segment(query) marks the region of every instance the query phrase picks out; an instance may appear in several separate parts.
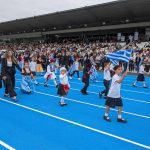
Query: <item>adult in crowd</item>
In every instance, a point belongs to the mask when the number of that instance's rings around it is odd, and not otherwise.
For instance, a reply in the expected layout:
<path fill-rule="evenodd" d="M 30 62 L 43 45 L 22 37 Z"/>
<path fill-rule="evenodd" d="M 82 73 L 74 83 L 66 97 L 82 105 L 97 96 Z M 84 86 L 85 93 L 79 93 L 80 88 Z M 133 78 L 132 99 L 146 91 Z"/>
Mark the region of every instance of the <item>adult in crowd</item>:
<path fill-rule="evenodd" d="M 4 82 L 5 89 L 5 93 L 4 96 L 6 97 L 10 96 L 14 101 L 17 101 L 16 95 L 17 97 L 17 95 L 14 89 L 15 89 L 15 75 L 16 71 L 15 67 L 19 68 L 17 69 L 21 71 L 21 69 L 18 64 L 17 61 L 14 56 L 12 51 L 11 50 L 7 50 L 9 51 L 6 51 L 5 56 L 2 60 L 1 72 L 2 78 Z"/>

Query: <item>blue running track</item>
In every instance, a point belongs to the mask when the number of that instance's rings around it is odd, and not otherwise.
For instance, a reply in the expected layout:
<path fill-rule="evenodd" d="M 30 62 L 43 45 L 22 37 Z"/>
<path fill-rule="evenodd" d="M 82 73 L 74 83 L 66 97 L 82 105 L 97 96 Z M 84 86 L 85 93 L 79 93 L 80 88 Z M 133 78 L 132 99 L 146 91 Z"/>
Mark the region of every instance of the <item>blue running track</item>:
<path fill-rule="evenodd" d="M 123 112 L 123 117 L 128 120 L 128 124 L 122 124 L 117 122 L 117 108 L 110 111 L 111 123 L 104 121 L 102 117 L 105 111 L 105 99 L 99 99 L 98 92 L 103 89 L 102 74 L 99 74 L 99 83 L 91 83 L 88 89 L 89 96 L 85 96 L 80 93 L 81 88 L 83 87 L 83 83 L 77 80 L 76 75 L 70 80 L 71 88 L 68 95 L 65 100 L 68 106 L 62 107 L 59 106 L 59 101 L 60 99 L 57 95 L 57 89 L 50 80 L 49 83 L 49 87 L 43 87 L 44 79 L 38 75 L 37 79 L 41 84 L 35 87 L 36 91 L 30 95 L 28 95 L 21 93 L 20 88 L 21 75 L 17 72 L 16 77 L 16 91 L 18 95 L 19 102 L 15 103 L 9 98 L 3 97 L 4 91 L 4 87 L 0 91 L 0 150 L 8 150 L 6 149 L 17 150 L 108 150 L 112 149 L 119 150 L 139 150 L 150 149 L 150 88 L 144 89 L 139 82 L 138 87 L 132 87 L 132 84 L 136 78 L 135 76 L 128 75 L 123 82 L 121 91 L 124 103 Z M 150 77 L 146 77 L 146 81 L 150 86 Z"/>

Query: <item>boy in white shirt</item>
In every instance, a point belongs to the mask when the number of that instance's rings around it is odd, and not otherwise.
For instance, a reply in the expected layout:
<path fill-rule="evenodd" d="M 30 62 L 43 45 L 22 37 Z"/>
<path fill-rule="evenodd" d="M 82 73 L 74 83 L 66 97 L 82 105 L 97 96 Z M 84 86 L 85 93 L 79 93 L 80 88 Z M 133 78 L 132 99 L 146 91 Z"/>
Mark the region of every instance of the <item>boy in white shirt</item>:
<path fill-rule="evenodd" d="M 106 105 L 106 110 L 103 118 L 105 118 L 103 119 L 109 122 L 111 122 L 111 120 L 108 115 L 110 108 L 110 107 L 115 108 L 117 105 L 118 107 L 118 117 L 117 121 L 122 123 L 126 123 L 127 122 L 126 120 L 122 118 L 121 113 L 122 115 L 122 108 L 123 104 L 122 99 L 120 93 L 121 83 L 122 81 L 125 77 L 127 73 L 127 70 L 120 78 L 120 75 L 122 71 L 122 67 L 118 65 L 114 67 L 115 74 L 112 78 L 112 82 L 108 93 L 107 98 L 105 105 Z"/>
<path fill-rule="evenodd" d="M 107 96 L 109 89 L 111 77 L 110 70 L 110 63 L 108 62 L 106 62 L 104 68 L 104 78 L 103 83 L 105 87 L 105 91 L 104 89 L 103 91 L 99 93 L 100 98 L 102 98 L 102 95 L 105 94 L 104 97 L 105 100 L 107 97 Z"/>
<path fill-rule="evenodd" d="M 144 72 L 145 74 L 144 67 L 143 63 L 140 65 L 138 77 L 137 78 L 133 85 L 135 88 L 138 81 L 139 81 L 143 83 L 143 87 L 146 88 L 147 88 L 145 81 Z"/>
<path fill-rule="evenodd" d="M 73 64 L 72 68 L 73 72 L 70 76 L 70 79 L 72 79 L 72 77 L 76 72 L 77 74 L 78 80 L 80 80 L 79 73 L 79 59 L 77 57 L 76 60 Z"/>
<path fill-rule="evenodd" d="M 32 57 L 32 60 L 29 65 L 31 71 L 33 76 L 34 83 L 37 85 L 39 84 L 36 80 L 36 65 L 37 67 L 36 58 L 34 57 Z"/>

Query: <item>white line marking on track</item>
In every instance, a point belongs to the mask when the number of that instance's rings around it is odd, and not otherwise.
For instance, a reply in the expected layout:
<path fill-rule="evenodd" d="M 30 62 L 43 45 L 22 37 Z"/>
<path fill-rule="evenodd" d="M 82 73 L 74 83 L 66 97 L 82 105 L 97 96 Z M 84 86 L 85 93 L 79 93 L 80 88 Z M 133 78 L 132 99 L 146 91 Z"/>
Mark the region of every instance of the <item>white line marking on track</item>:
<path fill-rule="evenodd" d="M 12 102 L 9 101 L 4 99 L 0 98 L 2 101 L 15 105 L 28 110 L 42 114 L 52 118 L 54 118 L 58 120 L 62 120 L 61 121 L 69 123 L 83 128 L 96 132 L 101 134 L 106 135 L 113 138 L 126 142 L 131 144 L 136 145 L 140 147 L 147 148 L 145 149 L 150 149 L 150 147 L 146 145 L 130 140 L 116 135 L 100 130 L 93 128 L 92 127 L 81 124 L 67 119 L 59 117 L 60 116 L 55 116 L 55 115 L 44 112 L 33 108 L 29 107 L 19 104 Z"/>
<path fill-rule="evenodd" d="M 66 100 L 74 102 L 83 104 L 96 107 L 105 109 L 107 107 L 101 106 L 94 104 L 89 103 L 80 101 L 78 100 L 67 98 L 65 98 Z M 150 119 L 150 116 L 146 116 L 142 115 L 129 112 L 123 111 L 122 112 L 122 113 L 129 114 L 135 116 L 142 117 L 143 118 Z M 58 96 L 49 94 L 41 92 L 35 91 L 33 92 L 41 95 L 43 95 L 57 98 L 61 98 Z M 117 111 L 119 110 L 113 109 L 110 110 Z M 21 88 L 17 87 L 15 88 L 19 89 Z"/>
<path fill-rule="evenodd" d="M 16 150 L 14 148 L 0 140 L 0 145 L 1 145 L 7 149 L 10 150 Z"/>

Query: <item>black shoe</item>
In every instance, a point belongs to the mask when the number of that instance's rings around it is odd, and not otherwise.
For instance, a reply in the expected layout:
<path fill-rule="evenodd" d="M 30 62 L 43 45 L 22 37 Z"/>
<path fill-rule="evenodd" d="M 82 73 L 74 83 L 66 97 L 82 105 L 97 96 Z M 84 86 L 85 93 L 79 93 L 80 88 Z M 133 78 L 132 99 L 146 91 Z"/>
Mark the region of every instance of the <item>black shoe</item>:
<path fill-rule="evenodd" d="M 123 123 L 127 123 L 127 120 L 126 120 L 122 118 L 117 118 L 117 122 Z"/>
<path fill-rule="evenodd" d="M 100 91 L 99 96 L 101 100 L 102 98 L 102 93 Z"/>
<path fill-rule="evenodd" d="M 107 96 L 104 96 L 104 99 L 107 99 Z"/>
<path fill-rule="evenodd" d="M 30 91 L 26 94 L 31 94 L 31 91 Z"/>
<path fill-rule="evenodd" d="M 60 85 L 56 85 L 56 88 L 60 87 L 58 86 Z"/>
<path fill-rule="evenodd" d="M 60 105 L 61 107 L 66 106 L 68 105 L 66 103 L 62 104 L 60 102 Z"/>
<path fill-rule="evenodd" d="M 81 92 L 84 96 L 85 94 L 86 96 L 85 91 L 81 90 Z"/>
<path fill-rule="evenodd" d="M 133 87 L 135 87 L 137 86 L 133 84 Z"/>
<path fill-rule="evenodd" d="M 143 86 L 143 88 L 149 88 L 147 86 Z"/>
<path fill-rule="evenodd" d="M 4 94 L 4 97 L 9 97 L 9 94 Z"/>
<path fill-rule="evenodd" d="M 111 122 L 111 119 L 107 116 L 104 115 L 103 118 L 105 120 L 108 122 Z"/>
<path fill-rule="evenodd" d="M 87 91 L 86 93 L 85 91 L 85 95 L 88 95 Z"/>
<path fill-rule="evenodd" d="M 48 86 L 45 82 L 44 85 L 45 87 L 49 87 Z"/>

